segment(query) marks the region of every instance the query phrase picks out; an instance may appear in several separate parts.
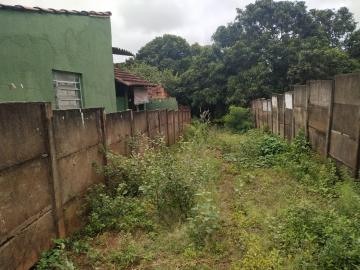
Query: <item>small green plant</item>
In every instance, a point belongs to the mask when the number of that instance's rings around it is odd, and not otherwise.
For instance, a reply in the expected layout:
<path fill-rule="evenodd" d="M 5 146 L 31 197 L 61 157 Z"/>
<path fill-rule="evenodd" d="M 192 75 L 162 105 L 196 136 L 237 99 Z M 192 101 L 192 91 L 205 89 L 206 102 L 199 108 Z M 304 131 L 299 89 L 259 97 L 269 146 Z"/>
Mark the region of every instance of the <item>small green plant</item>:
<path fill-rule="evenodd" d="M 192 217 L 189 218 L 188 231 L 189 236 L 195 245 L 195 246 L 199 248 L 204 247 L 208 243 L 214 240 L 214 237 L 218 231 L 220 227 L 220 222 L 219 213 L 217 208 L 212 198 L 210 192 L 201 192 L 203 193 L 196 194 L 198 201 L 197 205 L 192 209 Z"/>
<path fill-rule="evenodd" d="M 35 267 L 38 270 L 75 270 L 76 268 L 73 262 L 69 259 L 68 254 L 66 249 L 68 244 L 68 240 L 58 239 L 54 239 L 53 241 L 55 246 L 54 248 L 46 252 L 44 252 Z"/>
<path fill-rule="evenodd" d="M 224 116 L 224 121 L 225 127 L 226 127 L 233 131 L 238 132 L 244 132 L 248 130 L 252 127 L 251 114 L 249 109 L 241 107 L 234 106 L 230 106 L 229 109 L 229 113 Z"/>

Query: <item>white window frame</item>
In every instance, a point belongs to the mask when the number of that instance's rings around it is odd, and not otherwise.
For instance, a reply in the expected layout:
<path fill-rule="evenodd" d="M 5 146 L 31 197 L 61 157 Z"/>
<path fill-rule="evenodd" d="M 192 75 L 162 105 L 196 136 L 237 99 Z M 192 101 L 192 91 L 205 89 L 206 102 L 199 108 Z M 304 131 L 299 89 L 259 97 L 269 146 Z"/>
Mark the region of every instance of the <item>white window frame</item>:
<path fill-rule="evenodd" d="M 53 85 L 55 93 L 55 108 L 60 110 L 73 109 L 81 109 L 83 106 L 82 89 L 82 85 L 81 74 L 77 73 L 57 70 L 53 70 Z M 67 98 L 65 97 L 59 98 L 59 91 L 58 89 L 65 91 L 73 91 L 77 93 L 76 97 L 71 97 Z M 57 79 L 56 76 L 58 74 L 64 74 L 73 75 L 74 77 L 74 81 L 62 80 Z M 69 105 L 65 106 L 60 104 L 59 100 L 64 101 L 76 101 L 76 104 L 80 104 L 77 106 L 73 106 Z"/>

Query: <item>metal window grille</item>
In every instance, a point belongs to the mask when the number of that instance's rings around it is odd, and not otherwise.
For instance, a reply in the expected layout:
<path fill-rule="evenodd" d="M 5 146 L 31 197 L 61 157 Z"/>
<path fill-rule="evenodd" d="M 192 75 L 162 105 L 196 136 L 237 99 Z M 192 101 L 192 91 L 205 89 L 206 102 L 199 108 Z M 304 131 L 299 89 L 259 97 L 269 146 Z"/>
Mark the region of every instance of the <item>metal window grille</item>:
<path fill-rule="evenodd" d="M 56 109 L 64 110 L 69 109 L 79 109 L 82 107 L 81 96 L 81 81 L 80 74 L 72 73 L 57 71 L 53 71 L 53 84 L 55 91 L 55 97 Z"/>

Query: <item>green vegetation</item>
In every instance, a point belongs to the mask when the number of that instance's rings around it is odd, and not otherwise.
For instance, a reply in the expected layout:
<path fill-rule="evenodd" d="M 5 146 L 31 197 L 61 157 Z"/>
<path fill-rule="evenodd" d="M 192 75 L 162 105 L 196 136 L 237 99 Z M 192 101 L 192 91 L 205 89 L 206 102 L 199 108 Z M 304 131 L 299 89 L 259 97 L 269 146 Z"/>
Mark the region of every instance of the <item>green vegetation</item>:
<path fill-rule="evenodd" d="M 128 61 L 127 66 L 138 65 L 144 63 L 155 67 L 167 74 L 171 71 L 174 76 L 169 88 L 171 94 L 175 96 L 181 104 L 192 106 L 192 111 L 198 114 L 205 110 L 210 110 L 214 119 L 220 118 L 225 115 L 230 105 L 247 106 L 251 100 L 261 97 L 267 97 L 272 93 L 282 93 L 289 90 L 291 84 L 302 84 L 311 79 L 332 79 L 335 74 L 348 73 L 360 69 L 360 30 L 356 30 L 356 23 L 353 15 L 345 6 L 336 10 L 330 9 L 308 9 L 304 1 L 288 1 L 258 0 L 242 9 L 238 9 L 234 15 L 234 19 L 224 26 L 219 26 L 213 35 L 213 44 L 204 46 L 197 44 L 190 45 L 183 38 L 172 35 L 165 35 L 154 39 L 141 48 L 134 60 Z"/>
<path fill-rule="evenodd" d="M 225 127 L 226 127 L 233 131 L 243 132 L 249 130 L 252 126 L 251 114 L 249 109 L 241 107 L 234 106 L 230 106 L 229 111 L 229 113 L 224 116 L 224 121 Z"/>
<path fill-rule="evenodd" d="M 277 136 L 255 130 L 251 130 L 243 134 L 232 133 L 212 128 L 201 122 L 195 122 L 187 131 L 182 141 L 170 148 L 165 147 L 161 139 L 145 143 L 142 137 L 133 142 L 134 153 L 129 157 L 125 157 L 109 154 L 109 163 L 103 172 L 109 179 L 109 185 L 95 187 L 88 195 L 88 224 L 80 234 L 68 240 L 56 240 L 56 248 L 46 253 L 38 264 L 38 269 L 336 269 L 359 269 L 360 265 L 360 186 L 350 178 L 345 170 L 337 171 L 332 161 L 323 159 L 312 152 L 302 132 L 290 145 Z"/>

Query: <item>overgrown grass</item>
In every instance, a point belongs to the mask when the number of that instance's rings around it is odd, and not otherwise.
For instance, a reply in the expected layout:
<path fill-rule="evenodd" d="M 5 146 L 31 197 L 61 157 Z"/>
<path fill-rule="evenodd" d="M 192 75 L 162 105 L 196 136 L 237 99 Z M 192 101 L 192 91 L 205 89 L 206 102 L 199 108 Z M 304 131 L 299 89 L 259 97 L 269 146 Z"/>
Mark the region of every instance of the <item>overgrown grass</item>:
<path fill-rule="evenodd" d="M 216 158 L 216 152 L 207 145 L 208 124 L 198 123 L 189 130 L 184 139 L 172 147 L 166 147 L 161 138 L 151 141 L 141 136 L 132 142 L 133 152 L 130 157 L 108 153 L 108 165 L 101 171 L 108 180 L 108 185 L 99 185 L 94 187 L 88 192 L 86 208 L 88 213 L 86 226 L 80 235 L 80 239 L 86 236 L 89 244 L 106 232 L 119 233 L 129 233 L 135 237 L 138 233 L 145 234 L 151 238 L 165 232 L 170 233 L 180 226 L 184 226 L 183 235 L 188 241 L 188 245 L 201 249 L 209 242 L 219 226 L 214 191 L 215 185 L 220 176 L 221 161 Z M 128 267 L 142 260 L 146 260 L 145 256 L 138 256 L 136 250 L 112 251 L 107 256 L 94 253 L 92 248 L 86 248 L 83 253 L 85 260 L 96 260 L 120 269 Z M 38 265 L 38 269 L 57 269 L 62 267 L 58 262 L 57 258 L 67 258 L 69 254 L 74 254 L 74 247 L 71 243 L 77 242 L 75 238 L 66 245 L 58 246 L 52 251 L 55 255 L 45 254 Z M 124 252 L 129 254 L 125 256 Z"/>
<path fill-rule="evenodd" d="M 238 169 L 243 171 L 237 183 L 240 192 L 254 192 L 255 196 L 241 194 L 236 202 L 238 210 L 237 217 L 241 226 L 249 222 L 251 226 L 240 233 L 249 239 L 244 258 L 239 264 L 241 269 L 266 269 L 360 269 L 360 236 L 359 217 L 360 197 L 358 191 L 358 184 L 348 176 L 345 170 L 338 171 L 332 161 L 323 159 L 312 152 L 302 133 L 289 145 L 276 136 L 258 131 L 250 131 L 240 142 L 233 142 L 239 138 L 231 135 L 223 135 L 219 145 L 223 150 L 225 159 L 236 165 Z M 257 255 L 251 261 L 249 257 L 255 248 Z M 250 229 L 259 229 L 258 234 L 248 233 Z M 257 265 L 262 261 L 266 264 L 261 266 Z M 258 235 L 262 237 L 260 241 Z"/>
<path fill-rule="evenodd" d="M 276 136 L 256 130 L 251 130 L 242 135 L 222 131 L 197 121 L 188 129 L 182 141 L 172 147 L 165 147 L 161 139 L 134 146 L 135 151 L 129 158 L 108 153 L 109 165 L 102 171 L 110 181 L 108 186 L 97 186 L 89 192 L 87 201 L 89 212 L 87 225 L 78 238 L 56 241 L 56 248 L 46 253 L 38 265 L 38 269 L 360 269 L 360 206 L 359 185 L 343 170 L 337 170 L 333 162 L 322 158 L 312 152 L 302 133 L 290 144 Z"/>

